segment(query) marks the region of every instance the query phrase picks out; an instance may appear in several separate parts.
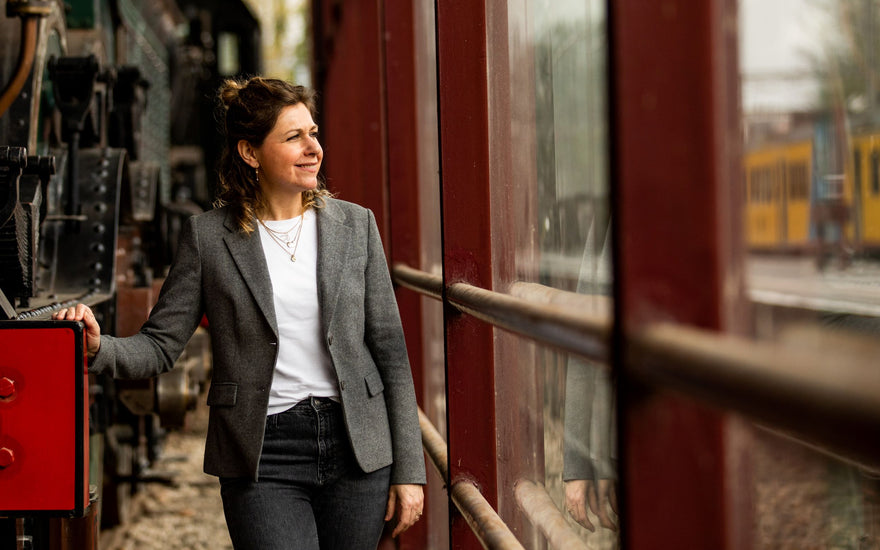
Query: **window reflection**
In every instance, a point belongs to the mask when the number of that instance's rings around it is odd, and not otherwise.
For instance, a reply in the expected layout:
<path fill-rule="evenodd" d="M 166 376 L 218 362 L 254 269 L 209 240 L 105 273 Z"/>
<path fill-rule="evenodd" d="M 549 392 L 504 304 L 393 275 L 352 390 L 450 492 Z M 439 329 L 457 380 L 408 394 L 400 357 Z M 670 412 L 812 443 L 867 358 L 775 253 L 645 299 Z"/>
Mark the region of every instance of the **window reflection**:
<path fill-rule="evenodd" d="M 609 225 L 607 157 L 606 45 L 604 3 L 590 0 L 564 1 L 534 0 L 532 13 L 536 14 L 535 21 L 535 110 L 538 199 L 538 228 L 541 257 L 541 283 L 572 291 L 578 282 L 580 262 L 587 246 L 589 254 L 598 257 L 606 243 Z M 607 287 L 608 280 L 600 281 L 594 275 L 592 282 Z"/>
<path fill-rule="evenodd" d="M 744 146 L 744 237 L 747 244 L 750 294 L 754 303 L 756 336 L 797 347 L 839 331 L 876 337 L 880 330 L 880 79 L 880 3 L 876 0 L 776 0 L 741 0 L 740 5 L 740 56 L 742 79 Z M 750 449 L 754 472 L 755 548 L 877 548 L 880 544 L 880 508 L 878 475 L 868 468 L 835 460 L 758 430 Z"/>
<path fill-rule="evenodd" d="M 590 312 L 610 314 L 611 275 L 610 256 L 611 241 L 608 173 L 606 71 L 607 41 L 604 1 L 591 0 L 531 0 L 530 5 L 534 40 L 535 136 L 537 198 L 536 242 L 539 252 L 538 283 L 589 296 Z M 587 541 L 589 548 L 615 548 L 619 545 L 616 498 L 617 468 L 614 409 L 615 393 L 607 366 L 540 348 L 538 366 L 544 374 L 545 487 L 570 524 Z"/>

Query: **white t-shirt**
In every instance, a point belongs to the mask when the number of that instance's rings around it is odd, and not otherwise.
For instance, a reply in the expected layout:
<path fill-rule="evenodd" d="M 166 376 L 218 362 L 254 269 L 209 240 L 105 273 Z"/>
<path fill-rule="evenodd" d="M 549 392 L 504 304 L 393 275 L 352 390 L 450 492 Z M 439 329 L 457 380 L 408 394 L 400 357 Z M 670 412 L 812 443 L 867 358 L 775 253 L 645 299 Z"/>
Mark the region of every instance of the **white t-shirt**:
<path fill-rule="evenodd" d="M 339 398 L 338 382 L 326 348 L 322 332 L 317 289 L 317 234 L 316 213 L 309 208 L 301 217 L 287 220 L 264 221 L 265 225 L 277 232 L 289 232 L 287 237 L 280 238 L 284 245 L 276 241 L 261 224 L 257 223 L 272 284 L 276 319 L 279 333 L 278 355 L 269 397 L 268 415 L 282 412 L 310 396 Z M 298 244 L 294 245 L 299 223 L 302 223 Z M 290 261 L 295 247 L 295 261 Z"/>

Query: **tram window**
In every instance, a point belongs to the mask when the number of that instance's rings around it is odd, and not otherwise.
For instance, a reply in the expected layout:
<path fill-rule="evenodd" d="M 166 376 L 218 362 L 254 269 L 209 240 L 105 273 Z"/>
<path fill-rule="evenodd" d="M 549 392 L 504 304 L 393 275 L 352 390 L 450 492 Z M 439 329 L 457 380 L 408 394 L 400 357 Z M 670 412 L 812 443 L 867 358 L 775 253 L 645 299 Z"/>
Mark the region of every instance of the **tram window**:
<path fill-rule="evenodd" d="M 744 188 L 744 195 L 749 203 L 752 201 L 752 175 L 751 170 L 746 170 L 745 177 L 743 182 Z"/>
<path fill-rule="evenodd" d="M 805 164 L 799 163 L 798 164 L 792 165 L 789 170 L 789 196 L 791 200 L 798 200 L 796 201 L 806 200 L 807 197 L 806 170 Z"/>
<path fill-rule="evenodd" d="M 770 193 L 771 177 L 769 168 L 762 168 L 762 202 L 766 203 L 770 203 Z"/>
<path fill-rule="evenodd" d="M 857 189 L 861 189 L 862 183 L 862 153 L 860 148 L 856 147 L 853 151 L 853 178 L 854 182 L 853 184 Z"/>
<path fill-rule="evenodd" d="M 872 194 L 876 194 L 880 193 L 880 152 L 873 150 L 870 157 L 870 190 Z"/>
<path fill-rule="evenodd" d="M 758 202 L 762 203 L 766 201 L 766 172 L 764 168 L 759 169 L 758 190 Z"/>
<path fill-rule="evenodd" d="M 762 183 L 761 169 L 759 168 L 754 170 L 753 190 L 754 196 L 754 200 L 756 203 L 760 203 L 762 199 L 761 194 L 761 181 Z"/>

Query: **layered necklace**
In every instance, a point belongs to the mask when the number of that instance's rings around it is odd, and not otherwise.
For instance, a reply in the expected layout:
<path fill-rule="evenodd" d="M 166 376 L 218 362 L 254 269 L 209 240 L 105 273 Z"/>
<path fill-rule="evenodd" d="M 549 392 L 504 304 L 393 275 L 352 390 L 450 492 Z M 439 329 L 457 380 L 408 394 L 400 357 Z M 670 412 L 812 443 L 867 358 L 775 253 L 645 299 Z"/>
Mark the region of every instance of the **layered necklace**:
<path fill-rule="evenodd" d="M 299 223 L 296 226 L 296 231 L 295 236 L 291 239 L 290 234 L 294 229 L 294 225 L 286 231 L 276 231 L 266 225 L 259 217 L 258 221 L 267 232 L 270 237 L 285 253 L 290 255 L 291 262 L 296 262 L 296 252 L 300 238 L 301 231 L 304 224 L 304 213 L 300 217 Z"/>

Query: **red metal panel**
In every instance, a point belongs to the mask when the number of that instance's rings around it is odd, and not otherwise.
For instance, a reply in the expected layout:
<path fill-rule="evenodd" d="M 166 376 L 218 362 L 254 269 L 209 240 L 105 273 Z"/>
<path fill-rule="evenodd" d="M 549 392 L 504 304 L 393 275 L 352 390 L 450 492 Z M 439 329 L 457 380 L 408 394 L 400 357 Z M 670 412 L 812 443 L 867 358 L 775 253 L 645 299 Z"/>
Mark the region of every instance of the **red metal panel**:
<path fill-rule="evenodd" d="M 736 297 L 728 272 L 727 218 L 718 210 L 728 197 L 730 156 L 725 149 L 738 140 L 730 110 L 736 108 L 736 81 L 730 82 L 728 57 L 736 52 L 723 48 L 725 33 L 733 32 L 733 2 L 725 0 L 704 2 L 625 0 L 609 3 L 612 43 L 612 120 L 616 257 L 616 315 L 627 333 L 653 321 L 669 320 L 722 330 L 727 299 Z M 729 548 L 732 511 L 728 508 L 725 418 L 677 398 L 645 392 L 628 384 L 625 370 L 621 373 L 622 479 L 624 483 L 624 541 L 627 549 Z"/>
<path fill-rule="evenodd" d="M 418 176 L 418 140 L 414 46 L 413 4 L 405 0 L 385 0 L 385 43 L 387 104 L 391 106 L 387 111 L 388 196 L 392 215 L 389 220 L 390 230 L 388 237 L 390 252 L 389 263 L 399 262 L 415 267 L 420 267 L 420 248 Z M 407 335 L 407 345 L 419 399 L 421 404 L 421 359 L 422 355 L 420 299 L 415 292 L 398 292 L 398 302 Z"/>
<path fill-rule="evenodd" d="M 491 240 L 489 117 L 486 2 L 482 0 L 437 0 L 438 65 L 443 218 L 444 280 L 446 285 L 462 281 L 485 288 L 493 288 L 492 271 L 493 262 Z M 491 505 L 497 508 L 497 483 L 493 331 L 491 327 L 472 318 L 447 310 L 446 331 L 448 434 L 450 483 L 466 480 L 475 482 Z M 481 548 L 461 515 L 452 516 L 450 540 L 452 548 Z"/>
<path fill-rule="evenodd" d="M 88 422 L 87 377 L 84 366 L 82 328 L 76 323 L 9 322 L 0 324 L 0 381 L 5 379 L 3 395 L 0 399 L 0 452 L 4 458 L 0 466 L 0 514 L 30 512 L 82 515 L 88 504 Z"/>
<path fill-rule="evenodd" d="M 382 27 L 383 23 L 382 2 L 378 0 L 347 0 L 343 2 L 316 2 L 321 27 L 316 30 L 316 48 L 320 48 L 323 59 L 316 84 L 320 93 L 320 106 L 319 121 L 325 155 L 323 171 L 330 190 L 337 193 L 339 198 L 360 204 L 373 210 L 383 236 L 388 237 L 387 197 L 385 163 L 387 157 L 385 143 Z"/>
<path fill-rule="evenodd" d="M 418 162 L 418 110 L 417 103 L 414 23 L 414 11 L 412 2 L 405 0 L 385 0 L 384 40 L 387 119 L 388 191 L 390 207 L 390 262 L 401 262 L 409 266 L 420 267 L 420 254 Z M 406 337 L 407 349 L 413 373 L 418 402 L 423 406 L 424 392 L 421 299 L 417 293 L 398 288 L 397 299 Z M 427 547 L 429 511 L 426 501 L 424 519 L 408 530 L 400 539 L 399 548 L 416 550 Z M 429 476 L 429 483 L 436 482 L 436 478 Z"/>

